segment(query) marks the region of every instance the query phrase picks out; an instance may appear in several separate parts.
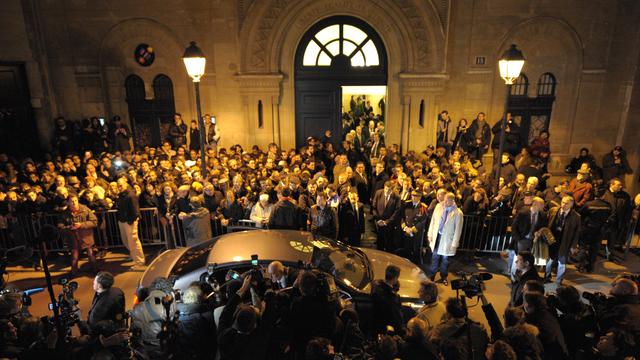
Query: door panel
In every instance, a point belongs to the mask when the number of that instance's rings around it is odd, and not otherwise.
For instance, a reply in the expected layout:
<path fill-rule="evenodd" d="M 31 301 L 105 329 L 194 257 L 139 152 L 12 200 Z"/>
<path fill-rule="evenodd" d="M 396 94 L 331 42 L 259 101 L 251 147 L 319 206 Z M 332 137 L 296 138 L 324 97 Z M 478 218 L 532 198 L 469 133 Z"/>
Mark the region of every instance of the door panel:
<path fill-rule="evenodd" d="M 334 84 L 328 84 L 324 82 L 308 81 L 296 87 L 296 147 L 303 147 L 306 142 L 307 137 L 312 136 L 319 138 L 322 136 L 325 130 L 331 130 L 335 135 L 338 128 L 340 116 L 338 100 L 340 97 L 340 88 Z"/>
<path fill-rule="evenodd" d="M 4 64 L 0 64 L 0 152 L 7 152 L 15 156 L 37 155 L 40 151 L 35 121 L 32 114 L 26 74 L 23 64 L 15 64 L 8 63 Z"/>

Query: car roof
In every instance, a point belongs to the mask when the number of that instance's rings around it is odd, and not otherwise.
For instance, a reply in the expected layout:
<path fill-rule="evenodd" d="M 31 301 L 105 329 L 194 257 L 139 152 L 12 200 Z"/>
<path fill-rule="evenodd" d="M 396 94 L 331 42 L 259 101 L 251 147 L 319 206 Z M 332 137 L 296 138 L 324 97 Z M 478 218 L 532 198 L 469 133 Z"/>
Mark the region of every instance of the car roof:
<path fill-rule="evenodd" d="M 215 263 L 219 265 L 236 262 L 251 261 L 251 255 L 257 254 L 260 260 L 278 260 L 284 262 L 296 263 L 300 260 L 304 262 L 310 262 L 313 249 L 312 241 L 313 237 L 311 233 L 303 231 L 289 230 L 251 230 L 231 233 L 219 237 L 209 253 L 207 263 L 211 264 Z"/>

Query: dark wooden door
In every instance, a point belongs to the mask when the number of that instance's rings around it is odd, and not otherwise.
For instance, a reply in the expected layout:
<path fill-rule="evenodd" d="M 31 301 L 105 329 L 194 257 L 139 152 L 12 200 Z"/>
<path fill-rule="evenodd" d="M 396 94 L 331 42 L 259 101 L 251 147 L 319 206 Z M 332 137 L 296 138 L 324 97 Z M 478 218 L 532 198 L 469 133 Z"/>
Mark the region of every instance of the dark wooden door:
<path fill-rule="evenodd" d="M 321 138 L 326 130 L 331 130 L 333 134 L 337 136 L 340 128 L 340 110 L 341 88 L 332 82 L 302 82 L 296 86 L 296 142 L 299 147 L 306 143 L 306 138 L 310 136 Z"/>
<path fill-rule="evenodd" d="M 31 110 L 30 97 L 24 64 L 18 63 L 0 63 L 0 152 L 6 152 L 12 155 L 19 156 L 31 156 L 39 154 L 41 149 L 37 135 L 36 123 Z"/>

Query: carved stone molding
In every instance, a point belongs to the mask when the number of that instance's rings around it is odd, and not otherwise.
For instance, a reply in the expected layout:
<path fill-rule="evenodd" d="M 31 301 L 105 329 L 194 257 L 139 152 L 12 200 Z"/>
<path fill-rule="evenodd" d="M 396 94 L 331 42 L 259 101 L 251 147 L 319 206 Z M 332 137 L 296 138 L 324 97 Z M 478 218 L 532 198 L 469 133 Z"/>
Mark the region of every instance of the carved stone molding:
<path fill-rule="evenodd" d="M 409 73 L 399 73 L 398 78 L 401 86 L 404 92 L 443 92 L 449 79 L 449 74 Z"/>
<path fill-rule="evenodd" d="M 281 84 L 284 78 L 283 74 L 275 73 L 270 73 L 268 74 L 239 74 L 235 77 L 240 85 L 240 91 L 242 95 L 257 94 L 269 94 L 269 96 L 279 95 L 280 93 Z"/>

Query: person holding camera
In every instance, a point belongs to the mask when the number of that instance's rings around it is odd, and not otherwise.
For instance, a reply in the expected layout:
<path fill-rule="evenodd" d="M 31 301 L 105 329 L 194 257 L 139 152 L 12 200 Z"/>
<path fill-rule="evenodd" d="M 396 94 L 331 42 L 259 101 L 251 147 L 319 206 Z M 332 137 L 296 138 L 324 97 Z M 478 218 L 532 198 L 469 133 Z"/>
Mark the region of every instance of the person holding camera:
<path fill-rule="evenodd" d="M 114 281 L 114 275 L 106 271 L 100 271 L 95 277 L 93 281 L 93 288 L 95 292 L 91 307 L 88 314 L 87 323 L 90 328 L 94 328 L 97 323 L 104 320 L 110 320 L 124 325 L 125 305 L 125 297 L 123 291 L 119 288 L 113 287 Z"/>
<path fill-rule="evenodd" d="M 546 299 L 543 294 L 536 292 L 526 292 L 524 295 L 523 307 L 525 312 L 525 321 L 530 324 L 536 326 L 540 332 L 538 337 L 543 345 L 545 359 L 565 359 L 568 355 L 568 351 L 564 337 L 559 323 L 555 316 L 549 311 Z"/>
<path fill-rule="evenodd" d="M 182 297 L 182 303 L 177 303 L 178 317 L 178 328 L 179 332 L 178 343 L 178 359 L 213 359 L 216 353 L 216 348 L 211 346 L 211 340 L 216 338 L 216 330 L 212 312 L 208 305 L 203 303 L 203 293 L 201 289 L 198 285 L 191 285 L 184 293 Z"/>
<path fill-rule="evenodd" d="M 445 339 L 457 342 L 459 346 L 468 349 L 469 359 L 483 359 L 489 340 L 486 330 L 481 324 L 471 320 L 468 317 L 468 310 L 461 300 L 456 298 L 450 298 L 445 301 L 446 311 L 446 316 L 444 320 L 433 328 L 429 337 L 431 341 L 439 347 Z"/>
<path fill-rule="evenodd" d="M 333 338 L 336 328 L 337 318 L 336 305 L 328 299 L 325 294 L 320 293 L 320 282 L 317 276 L 311 271 L 305 271 L 299 275 L 298 288 L 302 296 L 293 300 L 290 313 L 290 330 L 292 335 L 291 344 L 297 359 L 303 359 L 305 350 L 309 341 L 315 337 Z"/>
<path fill-rule="evenodd" d="M 558 320 L 566 341 L 567 347 L 569 354 L 572 359 L 585 357 L 585 352 L 592 348 L 595 344 L 595 337 L 598 332 L 595 316 L 592 310 L 584 303 L 580 300 L 580 294 L 576 288 L 572 286 L 561 286 L 556 291 L 556 297 L 551 296 L 547 297 L 547 303 L 552 304 L 559 311 Z"/>
<path fill-rule="evenodd" d="M 615 328 L 640 332 L 640 299 L 639 295 L 638 284 L 632 280 L 623 276 L 619 276 L 614 279 L 611 285 L 610 293 L 611 297 L 606 300 L 604 307 L 598 306 L 594 306 L 598 317 L 598 322 L 602 331 L 606 331 Z"/>

